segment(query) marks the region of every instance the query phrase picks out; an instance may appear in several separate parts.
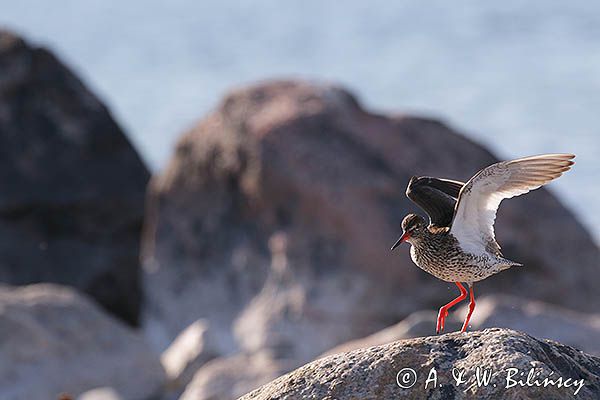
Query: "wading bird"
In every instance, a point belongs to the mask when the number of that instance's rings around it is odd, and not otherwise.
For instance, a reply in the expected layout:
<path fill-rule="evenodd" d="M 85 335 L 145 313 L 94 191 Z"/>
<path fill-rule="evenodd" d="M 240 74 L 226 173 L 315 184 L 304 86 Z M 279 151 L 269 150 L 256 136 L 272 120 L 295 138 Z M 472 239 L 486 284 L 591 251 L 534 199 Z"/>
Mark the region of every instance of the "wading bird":
<path fill-rule="evenodd" d="M 429 224 L 420 215 L 408 214 L 401 223 L 403 233 L 393 246 L 392 251 L 405 241 L 411 244 L 410 254 L 412 260 L 418 267 L 442 280 L 455 283 L 461 292 L 459 296 L 439 309 L 435 333 L 442 332 L 449 309 L 467 297 L 467 291 L 461 282 L 468 284 L 470 295 L 469 310 L 461 330 L 465 332 L 475 306 L 473 284 L 501 271 L 521 264 L 504 258 L 495 239 L 494 224 L 497 210 L 502 200 L 521 195 L 538 188 L 559 177 L 574 164 L 572 154 L 545 154 L 496 163 L 481 170 L 465 183 L 452 180 L 429 177 L 413 177 L 408 184 L 406 195 L 429 215 Z"/>

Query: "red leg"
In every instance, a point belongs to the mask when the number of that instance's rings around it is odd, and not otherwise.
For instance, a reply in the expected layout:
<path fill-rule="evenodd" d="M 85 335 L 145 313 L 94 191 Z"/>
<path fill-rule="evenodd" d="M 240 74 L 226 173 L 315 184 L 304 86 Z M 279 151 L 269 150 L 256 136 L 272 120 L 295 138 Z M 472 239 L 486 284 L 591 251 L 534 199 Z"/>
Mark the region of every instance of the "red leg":
<path fill-rule="evenodd" d="M 455 282 L 459 289 L 461 293 L 458 297 L 453 300 L 439 309 L 436 328 L 436 333 L 440 333 L 444 328 L 445 318 L 447 317 L 449 309 L 467 297 L 467 292 L 460 282 Z"/>
<path fill-rule="evenodd" d="M 462 327 L 461 332 L 465 332 L 474 309 L 476 304 L 474 298 L 473 286 L 471 285 L 469 289 L 470 293 L 469 311 Z"/>

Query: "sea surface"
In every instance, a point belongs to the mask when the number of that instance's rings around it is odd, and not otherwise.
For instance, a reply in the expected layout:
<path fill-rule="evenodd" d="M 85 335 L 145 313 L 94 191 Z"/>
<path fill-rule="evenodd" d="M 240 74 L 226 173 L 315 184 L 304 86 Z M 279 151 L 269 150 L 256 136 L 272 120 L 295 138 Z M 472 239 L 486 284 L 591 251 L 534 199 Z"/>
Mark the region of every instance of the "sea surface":
<path fill-rule="evenodd" d="M 153 170 L 165 166 L 177 137 L 216 105 L 220 98 L 233 87 L 272 77 L 297 77 L 340 83 L 355 92 L 367 108 L 382 111 L 415 113 L 440 118 L 492 149 L 502 159 L 546 152 L 573 152 L 578 155 L 576 168 L 549 187 L 571 207 L 599 240 L 600 235 L 600 1 L 507 1 L 497 2 L 467 1 L 344 1 L 170 1 L 56 0 L 52 1 L 0 0 L 0 24 L 59 54 L 108 105 Z"/>

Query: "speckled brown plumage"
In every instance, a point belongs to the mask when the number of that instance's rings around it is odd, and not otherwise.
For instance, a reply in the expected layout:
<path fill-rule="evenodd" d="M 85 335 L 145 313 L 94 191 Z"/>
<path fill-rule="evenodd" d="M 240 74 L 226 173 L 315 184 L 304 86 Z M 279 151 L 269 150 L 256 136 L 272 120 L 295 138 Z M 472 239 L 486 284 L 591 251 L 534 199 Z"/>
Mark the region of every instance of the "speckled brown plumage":
<path fill-rule="evenodd" d="M 466 253 L 461 249 L 456 238 L 449 232 L 449 228 L 428 227 L 410 241 L 412 245 L 410 250 L 411 258 L 418 267 L 436 277 L 447 282 L 464 282 L 470 284 L 484 279 L 507 268 L 520 264 L 503 258 L 499 252 L 495 257 L 487 256 L 478 256 Z"/>

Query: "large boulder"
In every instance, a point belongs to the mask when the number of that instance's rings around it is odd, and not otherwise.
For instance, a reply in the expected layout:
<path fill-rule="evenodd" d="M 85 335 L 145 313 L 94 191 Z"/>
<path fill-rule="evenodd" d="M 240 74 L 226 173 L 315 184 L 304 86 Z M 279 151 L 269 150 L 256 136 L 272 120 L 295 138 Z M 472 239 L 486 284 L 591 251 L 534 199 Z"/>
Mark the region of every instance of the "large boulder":
<path fill-rule="evenodd" d="M 338 344 L 388 327 L 416 310 L 437 308 L 457 295 L 456 287 L 427 275 L 411 263 L 407 246 L 392 254 L 388 249 L 399 235 L 402 216 L 417 209 L 405 196 L 405 186 L 412 175 L 431 175 L 466 180 L 479 169 L 497 160 L 489 151 L 437 121 L 409 116 L 381 116 L 364 111 L 352 95 L 335 86 L 279 81 L 238 89 L 227 96 L 218 108 L 182 137 L 166 170 L 152 178 L 148 196 L 147 224 L 143 241 L 144 277 L 147 299 L 144 319 L 145 329 L 157 347 L 163 349 L 187 326 L 199 318 L 208 320 L 220 341 L 214 348 L 229 360 L 237 351 L 246 356 L 268 352 L 273 360 L 285 361 L 286 366 L 300 365 Z M 500 291 L 515 293 L 526 291 L 530 297 L 591 311 L 600 306 L 600 296 L 594 284 L 600 277 L 598 248 L 578 221 L 547 191 L 543 189 L 502 205 L 498 218 L 498 237 L 508 258 L 523 262 L 526 267 L 506 271 L 477 286 L 477 293 Z"/>
<path fill-rule="evenodd" d="M 150 175 L 140 158 L 106 108 L 57 58 L 45 49 L 32 46 L 8 32 L 0 31 L 0 282 L 18 285 L 39 282 L 54 282 L 73 286 L 89 294 L 107 310 L 134 325 L 138 320 L 141 298 L 138 255 L 146 184 Z"/>
<path fill-rule="evenodd" d="M 73 397 L 95 388 L 107 387 L 124 399 L 137 400 L 152 399 L 161 395 L 165 381 L 165 374 L 158 357 L 147 344 L 142 336 L 101 310 L 90 300 L 70 288 L 51 284 L 38 284 L 17 288 L 5 286 L 0 287 L 0 398 L 8 400 L 31 399 L 56 399 L 61 392 Z"/>
<path fill-rule="evenodd" d="M 443 400 L 466 399 L 505 399 L 509 400 L 548 399 L 600 399 L 600 358 L 552 341 L 538 339 L 516 331 L 495 328 L 464 334 L 458 333 L 400 341 L 381 346 L 367 348 L 322 358 L 281 377 L 242 397 L 241 400 L 261 400 L 291 398 L 350 400 L 348 399 L 420 399 Z"/>

